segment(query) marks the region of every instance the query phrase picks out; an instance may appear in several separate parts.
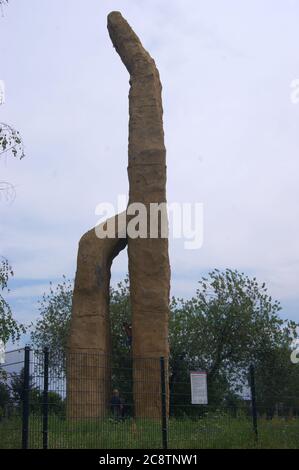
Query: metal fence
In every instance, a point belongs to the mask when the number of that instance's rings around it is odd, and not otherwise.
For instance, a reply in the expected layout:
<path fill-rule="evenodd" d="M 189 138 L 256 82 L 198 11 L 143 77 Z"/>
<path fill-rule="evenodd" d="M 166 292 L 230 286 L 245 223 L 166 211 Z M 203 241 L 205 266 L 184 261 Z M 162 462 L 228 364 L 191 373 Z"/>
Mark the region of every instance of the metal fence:
<path fill-rule="evenodd" d="M 116 364 L 113 359 L 100 354 L 84 352 L 72 353 L 62 357 L 48 350 L 38 351 L 27 348 L 6 352 L 5 363 L 0 366 L 0 448 L 73 448 L 120 449 L 139 448 L 146 449 L 189 448 L 193 449 L 210 448 L 299 447 L 299 410 L 289 405 L 284 407 L 284 400 L 270 403 L 258 394 L 256 390 L 254 366 L 248 367 L 248 382 L 233 402 L 212 400 L 206 405 L 192 405 L 190 381 L 186 375 L 176 373 L 176 381 L 168 370 L 168 365 L 164 358 L 124 358 L 121 364 Z"/>

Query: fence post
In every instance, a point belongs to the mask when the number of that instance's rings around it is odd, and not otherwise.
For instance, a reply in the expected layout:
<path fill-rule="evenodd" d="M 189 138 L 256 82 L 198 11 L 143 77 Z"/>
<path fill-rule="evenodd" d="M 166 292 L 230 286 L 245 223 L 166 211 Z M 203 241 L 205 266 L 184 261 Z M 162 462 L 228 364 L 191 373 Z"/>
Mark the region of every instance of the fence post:
<path fill-rule="evenodd" d="M 257 415 L 256 397 L 255 378 L 255 370 L 253 364 L 251 364 L 250 367 L 250 386 L 251 392 L 252 412 L 253 428 L 255 436 L 255 440 L 258 441 L 258 436 Z"/>
<path fill-rule="evenodd" d="M 27 345 L 24 350 L 24 363 L 23 390 L 22 403 L 23 407 L 22 412 L 22 449 L 28 449 L 29 439 L 29 399 L 30 377 L 30 349 Z"/>
<path fill-rule="evenodd" d="M 161 383 L 161 411 L 162 433 L 162 445 L 163 449 L 167 449 L 168 447 L 168 438 L 167 419 L 167 415 L 166 394 L 166 386 L 165 365 L 165 361 L 164 357 L 160 357 L 160 361 Z"/>
<path fill-rule="evenodd" d="M 43 385 L 43 403 L 42 407 L 43 425 L 42 429 L 43 437 L 43 449 L 48 449 L 48 419 L 49 405 L 48 400 L 49 378 L 49 353 L 48 348 L 44 348 L 44 375 L 43 380 L 44 378 Z"/>

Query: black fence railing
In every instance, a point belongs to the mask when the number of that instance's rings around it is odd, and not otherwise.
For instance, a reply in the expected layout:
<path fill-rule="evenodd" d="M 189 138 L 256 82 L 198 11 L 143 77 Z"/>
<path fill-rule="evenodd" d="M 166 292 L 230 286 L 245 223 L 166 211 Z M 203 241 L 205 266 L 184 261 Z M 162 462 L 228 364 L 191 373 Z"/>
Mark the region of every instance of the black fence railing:
<path fill-rule="evenodd" d="M 120 364 L 108 357 L 97 353 L 77 352 L 61 356 L 47 350 L 38 351 L 28 348 L 7 352 L 4 363 L 0 365 L 0 448 L 108 448 L 249 448 L 260 447 L 299 448 L 299 411 L 289 397 L 272 400 L 258 394 L 254 366 L 248 367 L 248 383 L 243 386 L 243 390 L 234 396 L 234 400 L 209 398 L 209 404 L 199 405 L 191 404 L 191 385 L 185 370 L 181 375 L 176 370 L 176 381 L 170 379 L 174 377 L 165 358 L 136 358 L 128 357 Z"/>

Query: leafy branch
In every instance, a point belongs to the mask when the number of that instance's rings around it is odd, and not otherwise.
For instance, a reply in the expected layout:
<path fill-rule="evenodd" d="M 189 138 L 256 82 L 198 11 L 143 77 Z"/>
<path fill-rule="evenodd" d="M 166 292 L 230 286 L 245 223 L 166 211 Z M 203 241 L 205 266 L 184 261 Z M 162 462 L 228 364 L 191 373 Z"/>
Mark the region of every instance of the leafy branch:
<path fill-rule="evenodd" d="M 11 309 L 8 303 L 4 298 L 1 292 L 5 290 L 9 293 L 8 285 L 8 281 L 13 275 L 13 271 L 7 260 L 1 256 L 0 261 L 0 339 L 5 343 L 10 339 L 14 342 L 19 340 L 23 332 L 24 334 L 26 330 L 24 325 L 16 321 L 13 317 Z"/>
<path fill-rule="evenodd" d="M 24 145 L 19 132 L 9 125 L 4 123 L 0 123 L 0 157 L 7 152 L 11 152 L 14 157 L 21 159 L 25 157 Z"/>

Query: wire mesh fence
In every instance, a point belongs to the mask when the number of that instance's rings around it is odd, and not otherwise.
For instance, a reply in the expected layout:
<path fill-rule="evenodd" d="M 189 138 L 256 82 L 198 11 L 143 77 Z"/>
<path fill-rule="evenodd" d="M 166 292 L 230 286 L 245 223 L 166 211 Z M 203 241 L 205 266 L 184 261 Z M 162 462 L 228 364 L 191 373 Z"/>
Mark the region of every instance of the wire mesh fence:
<path fill-rule="evenodd" d="M 296 397 L 267 396 L 255 383 L 254 369 L 249 367 L 248 382 L 234 399 L 217 400 L 209 393 L 209 404 L 192 404 L 190 377 L 183 373 L 173 380 L 173 374 L 164 358 L 138 358 L 126 357 L 121 364 L 113 362 L 113 358 L 94 352 L 73 352 L 63 356 L 47 350 L 38 351 L 27 348 L 5 353 L 5 361 L 0 368 L 0 448 L 45 448 L 130 449 L 188 448 L 192 449 L 209 448 L 249 448 L 258 447 L 299 448 L 299 408 Z"/>
<path fill-rule="evenodd" d="M 22 446 L 22 402 L 23 380 L 22 373 L 24 365 L 24 349 L 19 349 L 7 352 L 6 351 L 4 364 L 0 364 L 0 445 L 0 449 L 11 448 L 17 448 Z"/>

